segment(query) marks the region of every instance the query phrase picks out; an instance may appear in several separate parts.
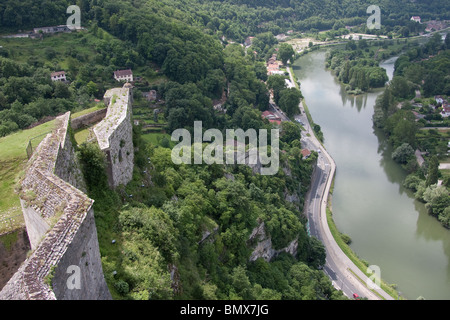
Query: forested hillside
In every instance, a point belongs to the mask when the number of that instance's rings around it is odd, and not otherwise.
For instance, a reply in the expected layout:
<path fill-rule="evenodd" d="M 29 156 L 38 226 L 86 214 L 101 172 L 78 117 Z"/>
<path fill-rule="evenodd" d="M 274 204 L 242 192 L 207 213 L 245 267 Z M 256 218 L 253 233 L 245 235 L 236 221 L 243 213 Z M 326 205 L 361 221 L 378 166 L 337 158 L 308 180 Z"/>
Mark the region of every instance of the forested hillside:
<path fill-rule="evenodd" d="M 343 299 L 344 295 L 334 289 L 329 279 L 318 268 L 324 264 L 325 254 L 324 247 L 318 240 L 307 235 L 305 217 L 302 213 L 304 198 L 309 186 L 315 155 L 306 160 L 302 158 L 299 127 L 295 124 L 284 124 L 280 144 L 280 169 L 275 176 L 261 176 L 245 165 L 176 165 L 172 162 L 170 146 L 144 142 L 140 126 L 134 126 L 135 168 L 132 182 L 111 191 L 107 186 L 104 155 L 93 144 L 81 144 L 77 150 L 87 182 L 89 196 L 95 199 L 94 207 L 104 274 L 113 297 L 119 299 Z M 2 135 L 24 128 L 44 118 L 66 111 L 87 108 L 95 98 L 100 99 L 107 88 L 117 86 L 111 75 L 115 69 L 132 68 L 142 78 L 158 79 L 156 86 L 159 98 L 165 103 L 162 107 L 168 133 L 177 128 L 192 128 L 194 120 L 202 120 L 204 129 L 215 128 L 269 129 L 273 126 L 261 117 L 261 110 L 267 109 L 269 98 L 265 65 L 250 55 L 238 44 L 225 47 L 216 35 L 210 34 L 185 11 L 175 3 L 112 1 L 79 1 L 85 31 L 44 36 L 42 40 L 2 39 L 0 113 Z M 1 4 L 2 31 L 23 29 L 44 25 L 65 23 L 65 0 L 26 7 L 27 3 L 10 2 Z M 251 261 L 250 257 L 260 238 L 251 234 L 258 227 L 270 241 L 274 250 L 281 250 L 292 243 L 298 247 L 292 254 L 282 253 L 269 262 L 261 258 Z M 49 75 L 54 70 L 66 70 L 68 83 L 51 82 Z M 224 91 L 228 97 L 225 104 L 226 114 L 213 111 L 213 100 L 222 98 Z M 267 35 L 267 54 L 274 49 L 273 35 Z M 139 102 L 140 88 L 135 88 L 136 101 Z"/>
<path fill-rule="evenodd" d="M 389 32 L 397 26 L 403 26 L 410 27 L 410 18 L 414 15 L 419 15 L 424 19 L 450 19 L 450 5 L 448 1 L 432 0 L 398 0 L 394 1 L 384 0 L 375 2 L 368 0 L 291 0 L 274 1 L 242 0 L 226 1 L 180 0 L 144 1 L 132 1 L 132 5 L 144 14 L 150 14 L 173 19 L 197 26 L 209 33 L 218 33 L 236 41 L 242 42 L 247 36 L 269 31 L 276 34 L 292 29 L 296 31 L 307 31 L 313 29 L 322 30 L 331 29 L 337 21 L 341 21 L 344 25 L 354 25 L 365 23 L 368 17 L 366 10 L 368 6 L 375 4 L 380 6 L 382 12 L 383 32 Z M 0 25 L 7 29 L 15 31 L 32 27 L 65 23 L 67 17 L 63 14 L 55 16 L 55 12 L 65 12 L 65 8 L 73 2 L 63 0 L 35 2 L 31 1 L 19 1 L 8 0 L 0 3 Z M 119 23 L 117 14 L 121 10 L 130 10 L 127 6 L 128 1 L 100 1 L 80 0 L 75 3 L 80 6 L 86 15 L 84 19 L 100 21 L 113 24 Z"/>
<path fill-rule="evenodd" d="M 124 49 L 121 41 L 106 35 L 101 39 L 93 33 L 62 34 L 39 41 L 14 39 L 2 39 L 0 53 L 0 137 L 20 129 L 25 129 L 50 116 L 54 116 L 69 111 L 76 112 L 94 105 L 94 99 L 102 97 L 106 89 L 115 85 L 115 81 L 112 77 L 113 71 L 120 67 L 135 67 L 143 64 L 144 59 L 139 57 L 137 53 L 131 47 Z M 52 71 L 66 70 L 67 82 L 52 81 L 50 77 Z"/>
<path fill-rule="evenodd" d="M 280 145 L 280 169 L 274 177 L 255 174 L 248 166 L 196 165 L 176 165 L 172 162 L 170 146 L 144 142 L 140 126 L 134 126 L 135 170 L 132 182 L 113 191 L 108 189 L 103 154 L 92 144 L 82 144 L 77 150 L 87 179 L 89 196 L 95 199 L 95 213 L 104 273 L 113 296 L 117 299 L 340 299 L 345 298 L 319 268 L 325 261 L 324 247 L 317 239 L 308 236 L 302 210 L 316 155 L 303 160 L 298 124 L 283 124 Z M 194 120 L 201 120 L 204 128 L 271 129 L 272 125 L 260 115 L 269 103 L 269 87 L 277 91 L 276 101 L 286 105 L 291 91 L 286 92 L 282 78 L 268 79 L 264 62 L 275 50 L 274 34 L 288 30 L 320 30 L 333 28 L 338 20 L 347 26 L 366 22 L 369 1 L 329 0 L 258 1 L 144 0 L 78 0 L 84 31 L 48 36 L 41 40 L 2 39 L 0 66 L 0 136 L 27 127 L 47 116 L 88 107 L 95 98 L 100 99 L 107 88 L 117 85 L 111 76 L 115 69 L 133 68 L 140 77 L 159 80 L 152 85 L 164 103 L 162 108 L 168 134 L 178 128 L 192 129 Z M 66 9 L 71 1 L 7 1 L 0 2 L 0 33 L 18 32 L 41 26 L 64 24 L 67 18 Z M 448 18 L 449 4 L 438 1 L 383 1 L 381 5 L 385 23 L 385 32 L 408 25 L 411 14 L 420 14 L 425 18 Z M 274 250 L 279 250 L 296 241 L 299 246 L 295 254 L 282 253 L 270 262 L 260 258 L 250 262 L 250 256 L 259 239 L 250 237 L 257 226 L 271 239 Z M 225 45 L 232 41 L 242 42 L 249 35 L 255 35 L 260 57 L 249 54 L 239 44 Z M 70 84 L 52 82 L 49 77 L 50 71 L 66 70 Z M 221 99 L 224 93 L 226 114 L 214 111 L 213 100 Z M 293 101 L 302 96 L 296 93 Z"/>
<path fill-rule="evenodd" d="M 447 34 L 443 42 L 440 33 L 436 33 L 422 46 L 417 45 L 410 48 L 396 60 L 394 77 L 387 86 L 385 91 L 377 100 L 373 119 L 376 126 L 382 129 L 395 149 L 392 155 L 393 159 L 401 164 L 409 174 L 404 183 L 406 187 L 414 191 L 416 199 L 425 203 L 430 214 L 434 216 L 446 227 L 450 228 L 450 198 L 449 194 L 450 180 L 448 175 L 443 176 L 439 169 L 439 161 L 447 162 L 448 156 L 448 144 L 449 134 L 447 130 L 441 131 L 435 129 L 441 127 L 448 128 L 449 120 L 445 113 L 446 97 L 450 96 L 450 34 Z M 416 150 L 423 152 L 425 161 L 420 167 L 415 154 Z M 438 101 L 437 97 L 441 97 L 443 101 Z M 438 180 L 442 180 L 442 184 L 438 185 Z"/>
<path fill-rule="evenodd" d="M 171 80 L 181 84 L 194 83 L 210 98 L 218 98 L 224 85 L 224 57 L 219 39 L 224 36 L 233 41 L 243 42 L 247 36 L 266 35 L 262 41 L 255 43 L 254 48 L 259 54 L 259 58 L 267 58 L 274 43 L 270 40 L 273 35 L 292 29 L 296 31 L 334 29 L 348 25 L 363 24 L 367 19 L 366 9 L 370 1 L 339 1 L 335 0 L 309 1 L 254 1 L 183 1 L 175 0 L 153 1 L 80 1 L 82 25 L 90 29 L 97 40 L 80 39 L 72 42 L 61 52 L 48 47 L 43 52 L 47 60 L 31 52 L 26 60 L 18 64 L 20 49 L 13 52 L 6 46 L 0 50 L 0 54 L 9 60 L 2 59 L 1 81 L 8 82 L 0 91 L 0 110 L 8 110 L 0 115 L 1 126 L 0 135 L 24 128 L 45 116 L 52 115 L 58 110 L 86 107 L 86 96 L 101 95 L 105 81 L 95 81 L 94 74 L 105 75 L 117 68 L 145 68 L 151 73 L 150 63 L 156 66 Z M 65 10 L 71 1 L 20 2 L 10 0 L 0 3 L 0 32 L 13 32 L 28 30 L 35 27 L 64 24 L 68 16 Z M 395 30 L 401 33 L 400 28 L 418 25 L 410 21 L 410 15 L 419 14 L 424 18 L 445 19 L 450 11 L 449 2 L 433 1 L 381 1 L 383 34 Z M 53 84 L 42 75 L 64 65 L 68 67 L 73 84 L 68 92 L 63 86 Z M 366 81 L 359 76 L 358 84 L 353 81 L 352 88 L 374 86 L 383 81 L 383 76 L 374 68 L 367 73 Z M 69 101 L 49 100 L 50 108 L 41 108 L 37 111 L 29 112 L 21 119 L 16 118 L 18 110 L 35 109 L 35 104 L 47 98 L 63 98 Z M 246 96 L 247 103 L 258 104 L 262 101 L 261 88 L 255 83 L 251 88 L 256 91 L 257 99 Z M 109 38 L 103 30 L 122 40 L 123 44 Z M 94 81 L 86 93 L 87 79 Z M 83 101 L 74 101 L 76 96 L 84 96 Z M 83 47 L 93 48 L 92 52 L 86 52 Z M 33 76 L 37 81 L 29 81 Z M 237 109 L 235 104 L 230 110 Z M 45 60 L 54 62 L 45 64 Z"/>
<path fill-rule="evenodd" d="M 317 239 L 308 237 L 305 226 L 306 220 L 299 210 L 298 203 L 285 200 L 287 194 L 297 194 L 301 198 L 307 187 L 314 157 L 306 161 L 302 160 L 298 140 L 285 137 L 282 141 L 283 154 L 280 162 L 286 170 L 281 170 L 274 176 L 255 175 L 248 166 L 196 165 L 175 165 L 171 160 L 171 149 L 144 144 L 136 130 L 134 143 L 139 149 L 133 180 L 124 189 L 120 188 L 115 192 L 107 191 L 107 180 L 104 172 L 101 152 L 94 145 L 82 145 L 80 151 L 83 167 L 88 177 L 89 194 L 96 200 L 95 209 L 104 272 L 114 298 L 119 299 L 335 299 L 345 298 L 335 290 L 323 272 L 316 269 L 324 263 L 325 253 L 323 246 Z M 249 258 L 259 238 L 250 236 L 255 227 L 261 227 L 261 223 L 266 224 L 263 228 L 272 241 L 273 249 L 280 250 L 296 239 L 299 248 L 295 256 L 284 252 L 270 262 L 260 258 L 252 263 Z M 303 186 L 298 190 L 299 182 Z"/>

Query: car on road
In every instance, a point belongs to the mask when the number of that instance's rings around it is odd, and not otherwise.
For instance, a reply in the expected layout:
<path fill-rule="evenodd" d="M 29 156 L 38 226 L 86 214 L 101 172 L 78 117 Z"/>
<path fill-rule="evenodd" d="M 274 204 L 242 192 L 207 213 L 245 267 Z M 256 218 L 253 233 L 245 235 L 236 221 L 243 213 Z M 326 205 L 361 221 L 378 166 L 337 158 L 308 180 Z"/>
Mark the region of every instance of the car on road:
<path fill-rule="evenodd" d="M 360 299 L 358 294 L 357 293 L 353 293 L 353 297 L 355 300 L 359 300 Z"/>

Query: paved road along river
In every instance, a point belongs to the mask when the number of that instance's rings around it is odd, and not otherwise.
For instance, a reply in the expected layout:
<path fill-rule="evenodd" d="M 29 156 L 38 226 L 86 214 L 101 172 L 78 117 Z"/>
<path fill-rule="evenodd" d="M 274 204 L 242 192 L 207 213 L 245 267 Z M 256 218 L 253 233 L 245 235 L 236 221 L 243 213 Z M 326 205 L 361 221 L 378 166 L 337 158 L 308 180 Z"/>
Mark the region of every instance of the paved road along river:
<path fill-rule="evenodd" d="M 337 168 L 332 202 L 334 219 L 340 231 L 350 236 L 352 240 L 351 248 L 363 259 L 380 267 L 382 277 L 387 283 L 397 284 L 402 296 L 408 299 L 415 299 L 421 296 L 427 299 L 450 299 L 450 230 L 444 229 L 436 219 L 428 215 L 423 204 L 414 200 L 413 194 L 401 186 L 406 174 L 391 158 L 391 149 L 380 132 L 373 128 L 372 118 L 376 97 L 383 91 L 379 90 L 355 97 L 347 94 L 343 87 L 325 67 L 325 49 L 304 55 L 294 63 L 294 71 L 301 84 L 301 89 L 314 121 L 321 126 L 324 134 L 326 148 L 335 161 Z M 386 68 L 391 78 L 395 59 L 390 59 L 380 65 Z"/>

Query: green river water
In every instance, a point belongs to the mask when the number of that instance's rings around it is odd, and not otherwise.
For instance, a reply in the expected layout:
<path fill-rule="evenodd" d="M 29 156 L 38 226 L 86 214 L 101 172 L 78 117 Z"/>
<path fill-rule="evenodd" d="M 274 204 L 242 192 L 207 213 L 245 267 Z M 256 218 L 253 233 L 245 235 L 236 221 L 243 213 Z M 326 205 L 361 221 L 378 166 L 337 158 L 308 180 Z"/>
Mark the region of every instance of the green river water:
<path fill-rule="evenodd" d="M 420 296 L 426 299 L 450 299 L 450 230 L 445 229 L 434 217 L 429 216 L 423 204 L 415 200 L 413 194 L 401 185 L 407 173 L 391 159 L 391 149 L 380 132 L 374 128 L 372 121 L 373 109 L 376 98 L 383 90 L 378 90 L 355 97 L 346 93 L 343 87 L 325 66 L 326 50 L 319 50 L 301 57 L 294 64 L 294 71 L 301 84 L 301 89 L 314 122 L 321 126 L 325 139 L 324 145 L 336 162 L 337 168 L 332 202 L 333 216 L 338 229 L 352 238 L 351 247 L 359 257 L 380 268 L 382 278 L 388 283 L 397 285 L 401 295 L 407 299 L 416 299 Z M 392 78 L 395 57 L 381 64 Z"/>

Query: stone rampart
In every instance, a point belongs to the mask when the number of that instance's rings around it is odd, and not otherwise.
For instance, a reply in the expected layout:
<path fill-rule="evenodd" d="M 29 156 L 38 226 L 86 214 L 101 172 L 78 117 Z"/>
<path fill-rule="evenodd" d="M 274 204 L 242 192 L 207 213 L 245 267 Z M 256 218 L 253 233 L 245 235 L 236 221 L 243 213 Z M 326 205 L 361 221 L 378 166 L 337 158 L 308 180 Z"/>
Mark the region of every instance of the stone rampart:
<path fill-rule="evenodd" d="M 83 115 L 79 117 L 75 118 L 71 120 L 71 126 L 73 130 L 77 130 L 83 128 L 88 127 L 91 125 L 99 122 L 105 118 L 107 112 L 107 108 L 102 108 L 104 109 L 97 110 L 88 114 Z"/>
<path fill-rule="evenodd" d="M 56 119 L 56 129 L 42 141 L 29 161 L 21 183 L 20 198 L 28 234 L 33 252 L 0 292 L 0 299 L 28 300 L 69 299 L 111 299 L 110 294 L 103 276 L 93 209 L 93 201 L 83 191 L 85 187 L 68 131 L 70 112 Z M 75 281 L 75 285 L 69 285 L 69 281 Z"/>
<path fill-rule="evenodd" d="M 132 178 L 134 163 L 134 157 L 133 136 L 131 116 L 132 112 L 132 92 L 131 85 L 127 83 L 121 88 L 116 88 L 108 90 L 104 96 L 104 102 L 108 105 L 108 109 L 105 119 L 95 126 L 93 130 L 100 148 L 106 155 L 108 166 L 107 170 L 109 185 L 114 188 L 122 184 L 127 184 Z"/>

